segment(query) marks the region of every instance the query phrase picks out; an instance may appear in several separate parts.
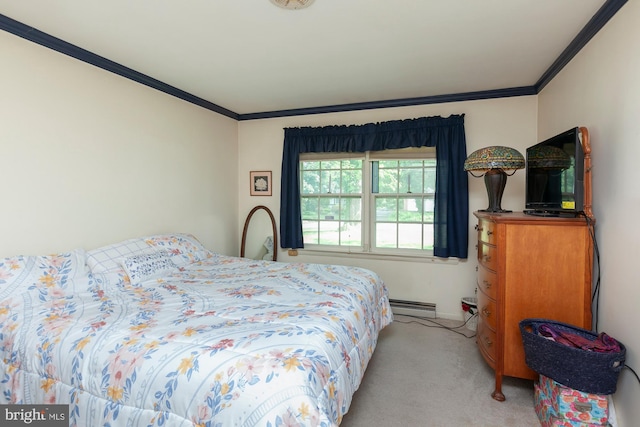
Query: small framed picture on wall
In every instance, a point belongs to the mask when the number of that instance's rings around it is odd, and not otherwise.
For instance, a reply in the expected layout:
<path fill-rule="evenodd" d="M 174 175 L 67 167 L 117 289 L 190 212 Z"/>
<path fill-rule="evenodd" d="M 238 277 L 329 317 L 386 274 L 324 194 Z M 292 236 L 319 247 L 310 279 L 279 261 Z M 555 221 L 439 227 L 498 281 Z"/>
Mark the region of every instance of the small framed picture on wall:
<path fill-rule="evenodd" d="M 272 196 L 272 171 L 250 171 L 250 196 Z"/>

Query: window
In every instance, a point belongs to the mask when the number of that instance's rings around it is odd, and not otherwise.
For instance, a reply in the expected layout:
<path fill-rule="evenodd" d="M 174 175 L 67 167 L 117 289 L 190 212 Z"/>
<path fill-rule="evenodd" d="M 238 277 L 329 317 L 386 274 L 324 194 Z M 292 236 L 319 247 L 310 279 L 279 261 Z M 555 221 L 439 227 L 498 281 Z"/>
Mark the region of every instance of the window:
<path fill-rule="evenodd" d="M 305 244 L 336 246 L 362 246 L 363 198 L 363 158 L 342 158 L 338 155 L 323 155 L 324 160 L 309 160 L 300 162 L 301 172 L 301 209 L 303 232 Z"/>
<path fill-rule="evenodd" d="M 435 149 L 424 147 L 352 154 L 342 153 L 302 154 L 300 162 L 300 192 L 302 224 L 305 246 L 315 249 L 326 249 L 378 253 L 411 253 L 423 255 L 432 255 L 434 240 L 433 226 L 436 166 Z"/>

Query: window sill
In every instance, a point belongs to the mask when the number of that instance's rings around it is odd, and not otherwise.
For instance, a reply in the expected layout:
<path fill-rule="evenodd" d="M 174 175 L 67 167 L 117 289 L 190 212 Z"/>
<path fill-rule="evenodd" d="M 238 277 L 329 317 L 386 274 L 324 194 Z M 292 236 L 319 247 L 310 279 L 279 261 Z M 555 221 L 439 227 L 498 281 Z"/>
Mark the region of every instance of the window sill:
<path fill-rule="evenodd" d="M 392 261 L 415 262 L 441 264 L 459 264 L 459 258 L 442 258 L 431 255 L 419 255 L 408 253 L 399 253 L 395 254 L 380 252 L 356 252 L 325 249 L 298 249 L 298 256 L 310 255 L 311 256 L 344 257 L 349 258 L 371 259 Z"/>

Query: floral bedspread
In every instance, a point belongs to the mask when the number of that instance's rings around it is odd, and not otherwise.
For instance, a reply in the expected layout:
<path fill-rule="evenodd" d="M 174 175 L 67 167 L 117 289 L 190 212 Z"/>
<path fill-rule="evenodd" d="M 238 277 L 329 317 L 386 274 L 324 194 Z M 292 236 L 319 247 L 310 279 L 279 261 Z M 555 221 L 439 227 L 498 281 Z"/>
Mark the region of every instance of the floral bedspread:
<path fill-rule="evenodd" d="M 173 271 L 133 284 L 124 269 L 101 270 L 87 266 L 84 250 L 44 257 L 17 257 L 0 260 L 0 403 L 70 403 L 70 426 L 337 426 L 349 407 L 374 350 L 379 331 L 393 320 L 385 287 L 372 271 L 353 267 L 256 261 L 201 252 L 194 262 L 177 263 Z M 157 240 L 148 246 L 158 251 L 164 245 Z M 181 251 L 167 248 L 172 256 Z"/>

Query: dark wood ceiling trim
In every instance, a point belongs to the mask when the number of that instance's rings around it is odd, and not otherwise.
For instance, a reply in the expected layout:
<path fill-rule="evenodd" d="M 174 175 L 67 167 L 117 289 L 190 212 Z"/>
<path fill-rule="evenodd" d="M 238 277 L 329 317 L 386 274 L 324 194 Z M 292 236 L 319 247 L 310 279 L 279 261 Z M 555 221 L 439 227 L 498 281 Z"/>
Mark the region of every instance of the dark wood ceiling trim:
<path fill-rule="evenodd" d="M 237 120 L 238 115 L 234 112 L 198 97 L 146 75 L 124 66 L 67 42 L 0 14 L 0 29 L 38 44 L 119 75 L 194 104 Z"/>
<path fill-rule="evenodd" d="M 606 2 L 591 19 L 566 48 L 534 85 L 538 93 L 556 76 L 591 39 L 619 10 L 628 0 L 607 0 Z"/>
<path fill-rule="evenodd" d="M 441 95 L 391 100 L 347 104 L 319 107 L 284 110 L 268 112 L 245 114 L 239 114 L 238 120 L 248 120 L 281 117 L 352 111 L 409 106 L 442 103 L 487 99 L 532 95 L 536 94 L 535 88 L 531 85 L 526 87 L 520 87 L 483 91 Z"/>
<path fill-rule="evenodd" d="M 0 29 L 116 74 L 236 120 L 249 120 L 315 114 L 420 105 L 530 95 L 538 94 L 617 12 L 628 0 L 607 0 L 604 4 L 581 31 L 533 86 L 529 86 L 463 93 L 359 103 L 243 114 L 239 114 L 117 63 L 0 14 Z"/>

